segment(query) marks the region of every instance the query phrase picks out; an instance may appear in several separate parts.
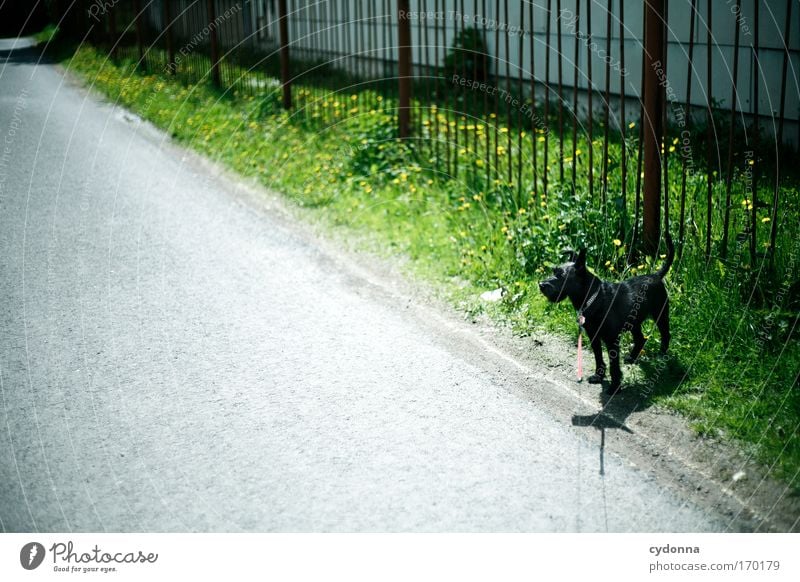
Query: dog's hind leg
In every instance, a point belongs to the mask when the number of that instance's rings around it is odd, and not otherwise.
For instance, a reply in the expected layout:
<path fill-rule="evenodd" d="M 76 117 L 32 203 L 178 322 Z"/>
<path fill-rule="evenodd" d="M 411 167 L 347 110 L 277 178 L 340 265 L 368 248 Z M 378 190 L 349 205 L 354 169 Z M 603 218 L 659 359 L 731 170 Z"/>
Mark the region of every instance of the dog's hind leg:
<path fill-rule="evenodd" d="M 635 323 L 631 329 L 633 337 L 633 345 L 630 354 L 625 357 L 625 363 L 629 364 L 634 363 L 639 356 L 645 344 L 645 340 L 640 323 Z"/>
<path fill-rule="evenodd" d="M 608 341 L 606 343 L 609 352 L 611 376 L 611 383 L 609 389 L 611 394 L 618 392 L 621 386 L 622 374 L 620 366 L 620 338 L 616 337 L 614 340 Z"/>
<path fill-rule="evenodd" d="M 669 304 L 668 300 L 664 302 L 663 307 L 660 313 L 655 315 L 656 323 L 660 333 L 661 341 L 661 353 L 667 353 L 670 341 L 669 318 Z"/>
<path fill-rule="evenodd" d="M 588 382 L 594 384 L 598 384 L 602 383 L 605 373 L 605 364 L 603 360 L 602 349 L 602 343 L 599 337 L 595 337 L 591 339 L 591 346 L 594 354 L 596 366 L 595 373 L 588 378 Z"/>

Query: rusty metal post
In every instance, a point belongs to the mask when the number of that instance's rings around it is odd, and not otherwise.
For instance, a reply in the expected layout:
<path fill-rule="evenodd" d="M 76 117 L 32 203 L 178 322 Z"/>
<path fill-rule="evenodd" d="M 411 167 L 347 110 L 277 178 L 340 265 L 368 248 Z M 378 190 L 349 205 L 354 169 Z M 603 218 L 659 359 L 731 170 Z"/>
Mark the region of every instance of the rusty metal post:
<path fill-rule="evenodd" d="M 734 134 L 736 122 L 736 112 L 737 102 L 739 99 L 737 90 L 740 35 L 740 31 L 741 25 L 738 18 L 741 13 L 741 0 L 736 0 L 736 12 L 734 41 L 733 79 L 730 112 L 730 121 L 728 137 L 728 149 L 726 173 L 726 197 L 725 201 L 723 230 L 721 246 L 721 255 L 724 260 L 727 256 L 728 238 L 728 233 L 730 224 L 731 196 L 733 172 L 734 142 Z"/>
<path fill-rule="evenodd" d="M 409 0 L 398 0 L 398 51 L 399 59 L 398 63 L 399 81 L 398 131 L 399 138 L 406 138 L 410 136 L 411 124 L 411 37 L 410 21 L 408 17 L 409 9 Z"/>
<path fill-rule="evenodd" d="M 217 87 L 221 87 L 221 81 L 219 63 L 219 54 L 218 41 L 216 27 L 215 0 L 207 0 L 207 6 L 210 47 L 211 69 L 211 75 L 213 84 Z"/>
<path fill-rule="evenodd" d="M 282 104 L 285 109 L 290 109 L 292 106 L 292 93 L 291 86 L 288 29 L 287 4 L 286 0 L 278 0 L 279 33 L 280 49 L 280 69 L 282 92 Z"/>
<path fill-rule="evenodd" d="M 660 151 L 663 134 L 663 94 L 659 74 L 665 75 L 664 64 L 664 30 L 665 0 L 651 0 L 645 4 L 645 61 L 643 130 L 644 148 L 643 242 L 645 251 L 651 255 L 657 252 L 660 235 L 661 176 L 661 156 Z"/>
<path fill-rule="evenodd" d="M 783 147 L 783 137 L 785 117 L 786 94 L 787 82 L 787 68 L 790 57 L 790 33 L 792 26 L 792 6 L 793 2 L 787 2 L 785 24 L 785 29 L 783 35 L 784 54 L 783 55 L 781 85 L 781 93 L 779 111 L 779 122 L 777 136 L 777 147 L 779 153 Z M 780 183 L 776 174 L 771 215 L 771 220 L 770 243 L 769 250 L 770 262 L 774 258 L 778 221 L 778 211 L 780 187 Z M 776 160 L 776 173 L 778 163 Z"/>

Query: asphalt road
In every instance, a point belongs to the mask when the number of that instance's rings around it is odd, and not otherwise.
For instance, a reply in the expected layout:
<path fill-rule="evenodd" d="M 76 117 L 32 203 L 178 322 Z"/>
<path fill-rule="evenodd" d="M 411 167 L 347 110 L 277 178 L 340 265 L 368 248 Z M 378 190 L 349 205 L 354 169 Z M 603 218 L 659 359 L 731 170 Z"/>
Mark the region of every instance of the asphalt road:
<path fill-rule="evenodd" d="M 32 51 L 0 52 L 0 408 L 0 529 L 7 531 L 539 531 L 712 531 L 726 527 L 718 518 L 675 497 L 646 472 L 611 454 L 599 474 L 597 441 L 546 414 L 409 315 L 403 306 L 378 293 L 284 220 L 243 202 L 230 178 L 219 177 L 126 113 L 76 87 L 56 65 L 38 65 Z"/>

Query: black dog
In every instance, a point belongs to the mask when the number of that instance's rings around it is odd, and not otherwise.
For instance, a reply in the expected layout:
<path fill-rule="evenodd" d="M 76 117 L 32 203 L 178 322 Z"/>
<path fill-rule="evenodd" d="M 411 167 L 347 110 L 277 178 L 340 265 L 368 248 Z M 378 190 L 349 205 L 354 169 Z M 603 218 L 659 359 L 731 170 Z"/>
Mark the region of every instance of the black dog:
<path fill-rule="evenodd" d="M 577 311 L 589 338 L 596 362 L 596 373 L 588 378 L 589 383 L 602 383 L 606 370 L 603 359 L 601 342 L 605 343 L 609 353 L 611 369 L 611 379 L 610 392 L 619 391 L 622 377 L 619 361 L 620 335 L 623 331 L 632 331 L 634 341 L 631 353 L 625 359 L 626 363 L 634 363 L 646 342 L 640 325 L 648 316 L 654 319 L 660 332 L 662 353 L 667 351 L 670 339 L 669 324 L 669 301 L 663 280 L 673 261 L 675 252 L 671 237 L 667 234 L 666 239 L 668 250 L 666 261 L 657 273 L 635 277 L 619 283 L 604 282 L 586 269 L 586 250 L 582 250 L 577 255 L 571 250 L 568 262 L 554 268 L 553 277 L 539 283 L 540 292 L 552 302 L 559 302 L 568 297 Z"/>

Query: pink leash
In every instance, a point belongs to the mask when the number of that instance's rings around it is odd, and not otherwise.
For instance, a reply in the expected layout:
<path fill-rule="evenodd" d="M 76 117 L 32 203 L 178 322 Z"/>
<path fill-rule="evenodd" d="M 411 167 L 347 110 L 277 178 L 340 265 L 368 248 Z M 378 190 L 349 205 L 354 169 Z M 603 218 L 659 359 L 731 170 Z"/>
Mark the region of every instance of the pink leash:
<path fill-rule="evenodd" d="M 578 342 L 577 365 L 577 378 L 578 382 L 581 382 L 583 377 L 582 348 L 582 334 L 583 324 L 585 323 L 585 319 L 583 315 L 579 313 L 578 319 L 579 331 Z"/>

